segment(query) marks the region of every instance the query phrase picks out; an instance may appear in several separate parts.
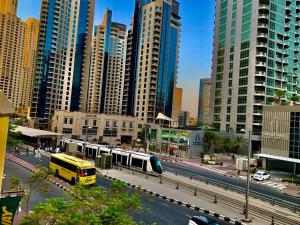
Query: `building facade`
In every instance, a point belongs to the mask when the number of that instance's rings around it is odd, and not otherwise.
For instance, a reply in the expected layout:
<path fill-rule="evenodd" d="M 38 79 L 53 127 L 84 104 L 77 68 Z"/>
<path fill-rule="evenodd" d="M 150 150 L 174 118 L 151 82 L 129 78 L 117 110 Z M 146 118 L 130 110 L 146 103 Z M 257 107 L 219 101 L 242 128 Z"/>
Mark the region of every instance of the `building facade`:
<path fill-rule="evenodd" d="M 72 112 L 60 111 L 56 111 L 52 118 L 51 125 L 51 130 L 60 133 L 64 134 L 68 138 L 75 138 L 83 140 L 96 140 L 100 142 L 119 143 L 123 143 L 130 144 L 137 139 L 138 135 L 144 125 L 144 121 L 139 121 L 137 118 L 118 115 L 96 114 L 92 113 Z"/>
<path fill-rule="evenodd" d="M 95 32 L 93 39 L 90 75 L 90 87 L 89 94 L 88 111 L 93 113 L 122 114 L 123 87 L 125 70 L 126 46 L 126 26 L 118 23 L 112 22 L 112 11 L 108 10 L 105 14 L 101 25 L 97 26 Z"/>
<path fill-rule="evenodd" d="M 18 0 L 3 0 L 0 4 L 0 88 L 9 99 L 12 103 L 15 111 L 16 112 L 23 107 L 22 96 L 23 91 L 22 86 L 24 71 L 23 67 L 24 51 L 25 25 L 17 15 L 17 8 Z"/>
<path fill-rule="evenodd" d="M 92 35 L 92 27 L 94 15 L 94 0 L 75 0 L 71 1 L 65 0 L 61 1 L 57 0 L 42 0 L 41 5 L 39 33 L 37 55 L 37 61 L 35 71 L 35 78 L 32 103 L 31 112 L 31 117 L 37 120 L 36 125 L 40 128 L 45 128 L 49 126 L 48 121 L 57 109 L 63 110 L 80 109 L 85 109 L 87 92 L 89 69 L 89 52 Z"/>
<path fill-rule="evenodd" d="M 28 18 L 25 22 L 25 36 L 24 55 L 24 59 L 23 66 L 24 72 L 22 86 L 22 95 L 23 97 L 21 99 L 22 103 L 22 114 L 27 116 L 28 110 L 30 108 L 32 100 L 33 85 L 34 81 L 35 73 L 35 69 L 37 49 L 38 35 L 39 24 L 39 20 L 32 18 Z"/>
<path fill-rule="evenodd" d="M 211 110 L 213 113 L 213 119 L 214 126 L 222 131 L 226 131 L 233 130 L 237 133 L 241 133 L 244 128 L 247 132 L 252 130 L 252 147 L 256 150 L 260 149 L 261 142 L 262 120 L 262 107 L 266 104 L 270 104 L 270 97 L 274 96 L 277 90 L 285 90 L 285 99 L 289 99 L 292 95 L 300 93 L 297 87 L 298 83 L 299 69 L 299 51 L 300 53 L 299 38 L 298 11 L 300 6 L 297 1 L 253 0 L 242 1 L 232 0 L 217 0 L 216 7 L 213 60 L 212 73 Z"/>
<path fill-rule="evenodd" d="M 132 31 L 130 35 L 132 40 L 130 56 L 133 63 L 125 74 L 124 102 L 125 102 L 123 112 L 137 116 L 140 119 L 150 123 L 154 122 L 158 113 L 162 113 L 168 117 L 172 117 L 172 109 L 174 89 L 176 85 L 180 31 L 179 3 L 175 0 L 168 1 L 164 0 L 150 1 L 152 0 L 137 0 L 136 5 Z M 134 99 L 131 98 L 130 93 L 134 88 Z"/>
<path fill-rule="evenodd" d="M 190 118 L 190 112 L 186 111 L 181 111 L 179 115 L 178 122 L 178 126 L 181 127 L 186 127 L 188 124 L 188 122 Z"/>
<path fill-rule="evenodd" d="M 281 166 L 282 167 L 291 171 L 300 171 L 300 167 L 296 165 L 300 163 L 300 135 L 299 131 L 300 127 L 300 106 L 263 106 L 263 111 L 262 142 L 261 153 L 259 157 L 264 159 L 263 167 L 268 169 L 278 167 L 279 170 Z"/>
<path fill-rule="evenodd" d="M 200 79 L 199 91 L 198 110 L 198 122 L 205 123 L 210 123 L 211 114 L 210 111 L 210 101 L 211 83 L 211 79 L 209 78 L 202 78 L 204 79 Z"/>
<path fill-rule="evenodd" d="M 182 100 L 182 95 L 183 89 L 181 88 L 177 88 L 177 86 L 174 90 L 173 103 L 172 108 L 173 106 L 172 111 L 172 119 L 176 121 L 178 121 L 180 112 L 181 112 Z"/>

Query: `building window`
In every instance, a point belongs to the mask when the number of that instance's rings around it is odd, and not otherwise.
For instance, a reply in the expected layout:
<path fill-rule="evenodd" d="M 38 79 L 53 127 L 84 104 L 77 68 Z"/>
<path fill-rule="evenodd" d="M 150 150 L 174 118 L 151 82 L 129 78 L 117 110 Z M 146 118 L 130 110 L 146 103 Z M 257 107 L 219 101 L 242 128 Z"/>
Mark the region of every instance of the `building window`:
<path fill-rule="evenodd" d="M 109 121 L 106 121 L 106 123 L 105 127 L 108 128 L 110 127 L 110 125 Z"/>
<path fill-rule="evenodd" d="M 93 120 L 93 126 L 97 126 L 97 120 Z"/>
<path fill-rule="evenodd" d="M 73 124 L 73 118 L 70 118 L 69 123 L 69 124 Z"/>
<path fill-rule="evenodd" d="M 68 118 L 64 118 L 64 124 L 67 124 L 68 122 Z"/>

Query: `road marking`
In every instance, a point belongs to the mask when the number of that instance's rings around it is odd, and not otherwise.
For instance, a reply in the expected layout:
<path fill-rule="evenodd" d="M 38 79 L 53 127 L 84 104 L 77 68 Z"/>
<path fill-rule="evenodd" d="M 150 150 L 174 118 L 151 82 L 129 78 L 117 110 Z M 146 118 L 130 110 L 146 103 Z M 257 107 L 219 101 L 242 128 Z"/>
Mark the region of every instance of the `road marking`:
<path fill-rule="evenodd" d="M 164 205 L 168 207 L 169 205 L 165 203 L 161 203 Z"/>
<path fill-rule="evenodd" d="M 191 218 L 193 217 L 187 214 L 185 215 L 189 218 Z"/>

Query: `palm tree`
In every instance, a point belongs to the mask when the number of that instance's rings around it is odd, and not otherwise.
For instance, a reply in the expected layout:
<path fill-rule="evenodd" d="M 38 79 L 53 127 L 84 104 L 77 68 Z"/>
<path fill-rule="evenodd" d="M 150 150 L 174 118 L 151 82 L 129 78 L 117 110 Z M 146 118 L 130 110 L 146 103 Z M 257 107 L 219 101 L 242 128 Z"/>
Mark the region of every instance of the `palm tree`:
<path fill-rule="evenodd" d="M 275 93 L 275 96 L 278 102 L 276 102 L 280 105 L 282 105 L 282 99 L 285 98 L 285 91 L 283 90 L 279 90 L 281 89 L 277 90 Z"/>
<path fill-rule="evenodd" d="M 238 154 L 240 150 L 243 146 L 244 147 L 247 146 L 248 142 L 249 141 L 242 136 L 240 135 L 238 136 L 236 136 L 233 142 L 233 144 L 235 147 L 237 151 Z"/>
<path fill-rule="evenodd" d="M 208 152 L 212 153 L 211 149 L 213 145 L 217 143 L 218 138 L 215 134 L 214 132 L 210 131 L 205 131 L 204 136 L 204 140 L 203 140 L 206 145 L 207 143 L 208 148 Z"/>
<path fill-rule="evenodd" d="M 223 147 L 224 153 L 228 152 L 226 153 L 230 152 L 231 148 L 232 148 L 233 144 L 232 140 L 228 137 L 220 137 L 218 141 L 218 144 L 222 149 Z"/>

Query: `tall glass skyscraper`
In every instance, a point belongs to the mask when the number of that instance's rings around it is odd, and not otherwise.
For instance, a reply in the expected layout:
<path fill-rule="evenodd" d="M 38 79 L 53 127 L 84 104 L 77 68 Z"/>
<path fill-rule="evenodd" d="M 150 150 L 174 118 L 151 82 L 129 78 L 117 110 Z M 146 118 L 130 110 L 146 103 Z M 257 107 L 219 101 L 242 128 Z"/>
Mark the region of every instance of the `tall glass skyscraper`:
<path fill-rule="evenodd" d="M 93 39 L 90 75 L 90 81 L 88 111 L 94 113 L 121 114 L 122 110 L 122 101 L 125 66 L 126 48 L 126 25 L 118 23 L 112 22 L 112 11 L 107 9 L 101 24 L 95 28 L 95 31 Z"/>
<path fill-rule="evenodd" d="M 128 49 L 132 64 L 126 68 L 125 76 L 123 108 L 123 113 L 136 116 L 140 119 L 150 123 L 154 122 L 157 115 L 160 112 L 170 117 L 172 116 L 172 112 L 173 94 L 176 83 L 178 60 L 178 54 L 180 34 L 179 2 L 175 1 L 159 0 L 154 1 L 150 0 L 137 0 L 136 5 L 132 31 L 129 34 L 128 40 L 132 43 Z M 130 97 L 133 89 L 134 98 Z"/>
<path fill-rule="evenodd" d="M 40 129 L 47 125 L 47 121 L 53 114 L 55 110 L 86 110 L 87 92 L 89 73 L 90 45 L 92 38 L 92 34 L 95 0 L 42 0 L 40 18 L 39 37 L 37 55 L 37 60 L 35 74 L 35 80 L 33 93 L 31 117 L 36 118 L 45 119 L 45 121 L 40 120 Z"/>
<path fill-rule="evenodd" d="M 216 10 L 212 75 L 212 107 L 213 117 L 212 119 L 214 126 L 222 131 L 233 131 L 237 133 L 242 133 L 244 128 L 247 132 L 252 131 L 251 137 L 253 150 L 260 150 L 260 144 L 262 124 L 262 109 L 264 104 L 271 104 L 271 99 L 275 94 L 277 90 L 283 90 L 285 94 L 284 101 L 288 101 L 292 96 L 300 94 L 299 84 L 300 34 L 299 25 L 300 17 L 300 1 L 282 0 L 216 0 Z"/>

